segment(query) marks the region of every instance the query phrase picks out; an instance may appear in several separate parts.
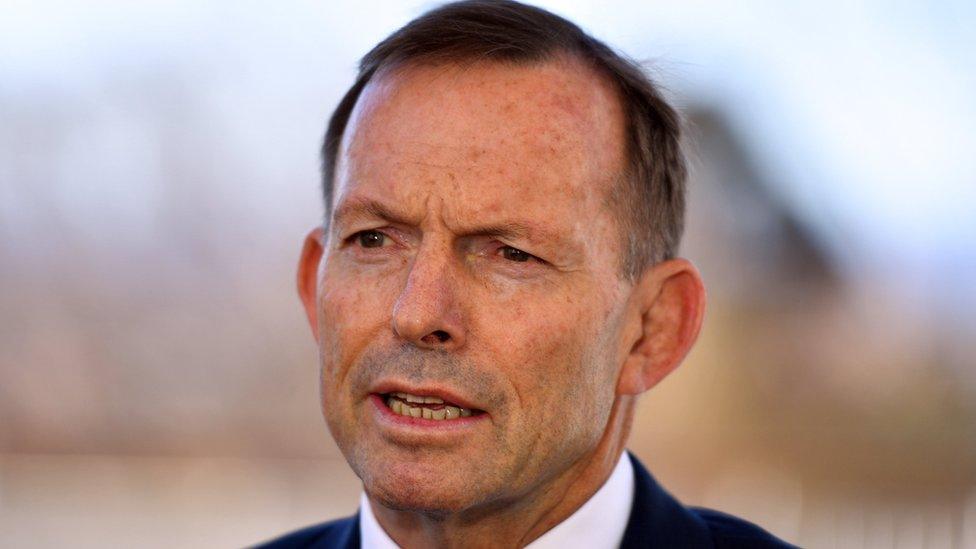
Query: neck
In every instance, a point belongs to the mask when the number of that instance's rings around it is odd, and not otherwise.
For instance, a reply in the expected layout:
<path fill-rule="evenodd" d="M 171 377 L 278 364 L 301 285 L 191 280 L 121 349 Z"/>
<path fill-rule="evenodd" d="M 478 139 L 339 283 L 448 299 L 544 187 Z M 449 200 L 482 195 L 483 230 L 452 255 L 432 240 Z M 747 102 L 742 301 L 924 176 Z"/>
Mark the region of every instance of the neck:
<path fill-rule="evenodd" d="M 399 546 L 408 549 L 423 547 L 451 548 L 458 547 L 524 547 L 569 517 L 597 492 L 610 476 L 624 449 L 631 425 L 635 404 L 634 397 L 620 396 L 615 402 L 604 434 L 597 446 L 562 473 L 518 503 L 499 507 L 487 512 L 478 511 L 432 516 L 416 511 L 404 511 L 387 508 L 370 496 L 370 504 L 379 524 Z"/>

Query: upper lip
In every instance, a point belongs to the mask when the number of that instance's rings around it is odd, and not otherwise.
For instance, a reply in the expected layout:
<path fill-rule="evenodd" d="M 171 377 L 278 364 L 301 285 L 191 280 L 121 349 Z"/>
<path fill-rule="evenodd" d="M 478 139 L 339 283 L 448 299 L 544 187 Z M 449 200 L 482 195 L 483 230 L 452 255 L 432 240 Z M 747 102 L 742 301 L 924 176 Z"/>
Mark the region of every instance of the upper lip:
<path fill-rule="evenodd" d="M 379 382 L 370 389 L 370 393 L 385 394 L 398 392 L 421 396 L 432 396 L 442 399 L 447 404 L 454 405 L 473 410 L 483 410 L 476 404 L 450 389 L 432 384 L 413 385 L 393 380 Z"/>

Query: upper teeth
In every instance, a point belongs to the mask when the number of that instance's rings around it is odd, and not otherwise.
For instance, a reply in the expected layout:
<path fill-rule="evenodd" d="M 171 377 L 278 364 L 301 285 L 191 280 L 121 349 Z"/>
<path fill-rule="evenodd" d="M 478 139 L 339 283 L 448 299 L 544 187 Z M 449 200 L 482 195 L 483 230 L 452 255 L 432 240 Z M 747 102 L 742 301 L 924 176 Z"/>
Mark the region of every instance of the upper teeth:
<path fill-rule="evenodd" d="M 472 410 L 451 405 L 445 405 L 437 409 L 433 409 L 423 406 L 411 406 L 407 403 L 426 404 L 444 404 L 443 400 L 437 397 L 412 395 L 407 393 L 398 392 L 389 394 L 387 404 L 392 411 L 400 415 L 434 420 L 455 419 L 459 417 L 467 417 L 472 415 Z"/>
<path fill-rule="evenodd" d="M 391 394 L 409 402 L 416 403 L 428 403 L 443 404 L 443 400 L 439 398 L 431 396 L 419 396 L 400 392 Z"/>

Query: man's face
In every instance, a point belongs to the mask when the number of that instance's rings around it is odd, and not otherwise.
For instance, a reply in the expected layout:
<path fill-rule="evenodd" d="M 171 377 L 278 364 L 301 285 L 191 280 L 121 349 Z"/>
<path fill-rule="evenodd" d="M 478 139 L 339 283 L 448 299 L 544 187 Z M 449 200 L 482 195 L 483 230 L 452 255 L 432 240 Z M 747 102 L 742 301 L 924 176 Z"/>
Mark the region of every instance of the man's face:
<path fill-rule="evenodd" d="M 521 67 L 485 63 L 462 67 L 409 67 L 380 76 L 363 93 L 347 129 L 336 175 L 334 208 L 319 272 L 318 319 L 324 416 L 337 443 L 371 496 L 391 508 L 447 512 L 509 506 L 543 490 L 584 460 L 604 436 L 614 397 L 619 366 L 629 349 L 623 348 L 620 325 L 630 286 L 620 278 L 620 233 L 606 196 L 623 166 L 624 136 L 621 109 L 610 85 L 574 61 L 553 62 Z M 419 404 L 416 397 L 435 397 Z"/>

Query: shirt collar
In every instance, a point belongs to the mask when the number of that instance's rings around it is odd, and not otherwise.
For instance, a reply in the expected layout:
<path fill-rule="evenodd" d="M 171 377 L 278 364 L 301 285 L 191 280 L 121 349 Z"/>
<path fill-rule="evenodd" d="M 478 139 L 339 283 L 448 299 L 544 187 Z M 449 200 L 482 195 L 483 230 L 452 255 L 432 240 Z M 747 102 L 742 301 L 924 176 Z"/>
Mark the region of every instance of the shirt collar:
<path fill-rule="evenodd" d="M 364 491 L 361 496 L 359 519 L 359 523 L 361 538 L 361 548 L 366 549 L 399 549 L 399 547 L 388 535 L 379 524 L 371 509 L 371 505 Z"/>
<path fill-rule="evenodd" d="M 632 464 L 623 453 L 609 478 L 597 492 L 570 516 L 527 546 L 527 549 L 546 549 L 571 547 L 614 548 L 618 547 L 624 535 L 634 498 L 634 473 Z M 372 511 L 369 501 L 364 492 L 361 496 L 359 519 L 362 547 L 366 549 L 398 549 L 397 545 L 380 526 Z"/>

